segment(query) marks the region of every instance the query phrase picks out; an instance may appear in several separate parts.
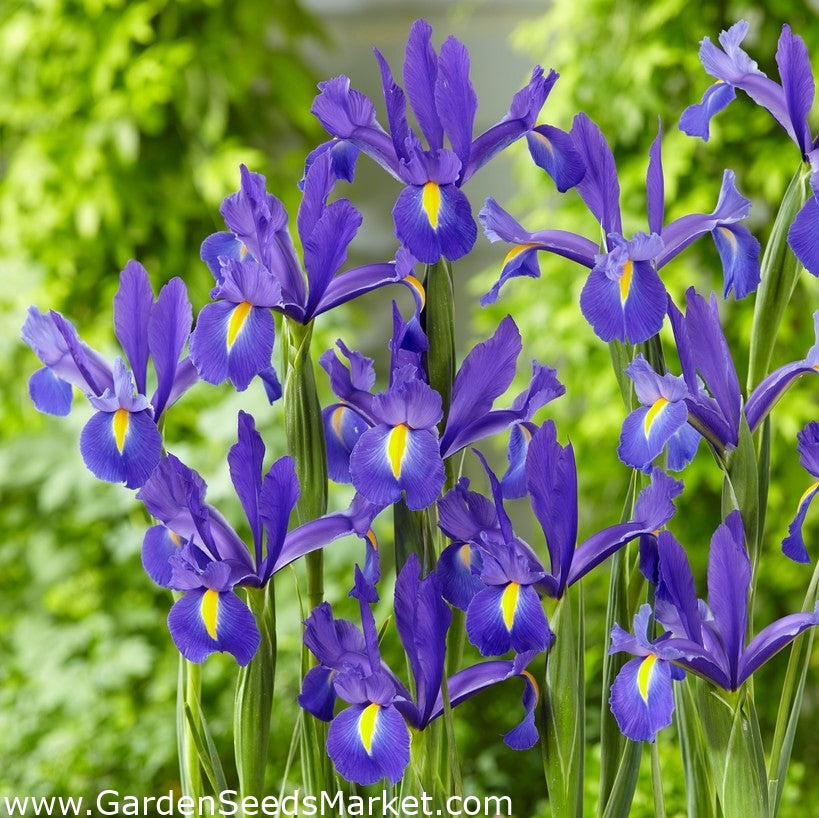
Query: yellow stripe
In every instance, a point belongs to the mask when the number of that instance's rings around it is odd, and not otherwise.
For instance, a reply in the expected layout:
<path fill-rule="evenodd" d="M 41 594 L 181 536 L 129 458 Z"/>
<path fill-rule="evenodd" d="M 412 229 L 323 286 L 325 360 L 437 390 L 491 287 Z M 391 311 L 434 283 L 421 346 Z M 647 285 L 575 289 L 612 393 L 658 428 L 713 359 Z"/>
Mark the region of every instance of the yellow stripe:
<path fill-rule="evenodd" d="M 649 654 L 642 662 L 638 671 L 637 678 L 637 684 L 640 695 L 646 703 L 648 699 L 648 688 L 652 671 L 657 660 L 657 655 Z"/>
<path fill-rule="evenodd" d="M 541 141 L 550 153 L 553 153 L 552 143 L 546 136 L 537 130 L 534 130 L 530 132 Z"/>
<path fill-rule="evenodd" d="M 372 548 L 377 551 L 378 549 L 378 542 L 375 533 L 372 529 L 369 529 L 365 535 Z"/>
<path fill-rule="evenodd" d="M 736 254 L 737 244 L 737 240 L 735 234 L 729 229 L 725 227 L 718 227 L 719 230 L 731 246 L 732 252 Z"/>
<path fill-rule="evenodd" d="M 621 305 L 624 305 L 628 297 L 632 280 L 633 270 L 633 263 L 631 259 L 628 259 L 624 265 L 622 274 L 619 281 Z"/>
<path fill-rule="evenodd" d="M 422 207 L 432 228 L 437 230 L 441 203 L 441 195 L 439 185 L 431 181 L 425 184 L 422 193 Z"/>
<path fill-rule="evenodd" d="M 342 439 L 341 424 L 346 407 L 340 406 L 333 411 L 331 418 L 331 424 L 336 437 L 340 440 Z"/>
<path fill-rule="evenodd" d="M 504 623 L 508 631 L 511 631 L 518 603 L 520 586 L 517 582 L 510 582 L 505 589 L 501 598 L 501 609 Z"/>
<path fill-rule="evenodd" d="M 245 301 L 237 305 L 233 311 L 229 322 L 227 334 L 227 345 L 228 349 L 232 348 L 247 319 L 252 306 L 250 303 Z"/>
<path fill-rule="evenodd" d="M 644 421 L 644 433 L 646 437 L 648 437 L 650 430 L 658 416 L 669 402 L 666 398 L 659 397 L 652 405 L 646 415 Z"/>
<path fill-rule="evenodd" d="M 113 424 L 113 430 L 117 448 L 120 454 L 123 452 L 125 439 L 129 426 L 130 415 L 127 409 L 121 408 L 114 413 Z"/>
<path fill-rule="evenodd" d="M 181 537 L 175 532 L 169 530 L 169 535 L 171 540 L 176 547 L 181 547 L 182 543 Z"/>
<path fill-rule="evenodd" d="M 406 453 L 409 427 L 405 424 L 398 424 L 389 434 L 387 438 L 387 456 L 389 460 L 393 474 L 396 478 L 400 477 L 403 459 Z"/>
<path fill-rule="evenodd" d="M 526 243 L 512 247 L 504 259 L 503 264 L 504 267 L 513 259 L 524 251 L 540 246 L 535 243 Z"/>
<path fill-rule="evenodd" d="M 459 550 L 459 556 L 463 564 L 468 570 L 471 569 L 471 548 L 469 544 L 464 544 Z"/>
<path fill-rule="evenodd" d="M 370 703 L 362 713 L 358 725 L 359 735 L 366 752 L 371 756 L 371 749 L 377 722 L 377 718 L 381 707 L 378 703 Z"/>
<path fill-rule="evenodd" d="M 213 640 L 217 640 L 217 624 L 219 604 L 219 593 L 212 589 L 208 589 L 203 596 L 200 611 L 207 632 Z"/>
<path fill-rule="evenodd" d="M 426 295 L 424 285 L 413 275 L 408 275 L 404 278 L 404 282 L 411 286 L 419 295 L 421 303 L 421 309 L 424 309 L 426 302 Z"/>
<path fill-rule="evenodd" d="M 809 494 L 819 488 L 819 481 L 817 481 L 808 488 L 803 494 L 798 502 L 797 507 L 801 506 L 806 500 Z"/>

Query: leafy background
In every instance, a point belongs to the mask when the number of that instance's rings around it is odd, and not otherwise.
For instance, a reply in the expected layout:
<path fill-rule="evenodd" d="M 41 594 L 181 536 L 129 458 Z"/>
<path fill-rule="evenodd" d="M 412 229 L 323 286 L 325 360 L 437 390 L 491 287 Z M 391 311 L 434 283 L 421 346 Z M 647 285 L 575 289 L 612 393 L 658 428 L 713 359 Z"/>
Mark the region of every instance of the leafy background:
<path fill-rule="evenodd" d="M 0 413 L 0 794 L 160 793 L 178 785 L 174 713 L 177 657 L 163 624 L 170 599 L 143 574 L 138 555 L 146 519 L 127 491 L 95 481 L 81 463 L 76 442 L 86 416 L 83 404 L 65 421 L 38 415 L 29 404 L 25 380 L 37 363 L 18 338 L 27 305 L 59 309 L 74 320 L 89 344 L 112 351 L 111 302 L 119 271 L 130 257 L 143 261 L 157 288 L 175 274 L 185 278 L 196 310 L 206 302 L 211 279 L 198 257 L 200 239 L 219 227 L 218 204 L 236 186 L 240 161 L 266 174 L 269 186 L 293 212 L 304 153 L 324 136 L 308 112 L 317 80 L 345 70 L 358 87 L 375 94 L 376 73 L 345 62 L 377 42 L 396 66 L 414 10 L 385 3 L 333 15 L 316 2 L 312 12 L 293 0 L 251 0 L 231 5 L 206 0 L 33 0 L 5 3 L 0 18 L 0 291 Z M 816 3 L 783 0 L 773 12 L 761 4 L 555 0 L 548 7 L 522 2 L 519 19 L 505 18 L 520 66 L 538 61 L 562 74 L 541 119 L 567 129 L 576 110 L 585 110 L 599 123 L 616 151 L 627 232 L 645 228 L 644 179 L 648 147 L 663 120 L 667 217 L 713 209 L 724 166 L 735 169 L 740 189 L 754 201 L 752 229 L 763 242 L 780 197 L 799 160 L 797 151 L 767 115 L 742 98 L 714 123 L 709 144 L 681 136 L 675 122 L 710 82 L 697 60 L 697 43 L 742 17 L 752 22 L 747 48 L 771 74 L 778 29 L 787 20 L 819 55 Z M 593 336 L 576 309 L 583 273 L 568 262 L 543 257 L 541 279 L 513 281 L 495 308 L 479 311 L 476 298 L 492 284 L 505 250 L 481 240 L 481 253 L 458 270 L 459 334 L 464 351 L 511 311 L 522 330 L 526 355 L 557 367 L 568 395 L 546 411 L 578 453 L 582 536 L 618 519 L 628 475 L 614 454 L 622 414 L 607 350 Z M 762 623 L 796 608 L 808 583 L 806 569 L 786 563 L 776 552 L 796 500 L 808 483 L 794 452 L 795 433 L 815 414 L 815 387 L 808 382 L 791 391 L 774 414 L 774 473 L 756 619 Z M 458 737 L 468 793 L 513 793 L 517 815 L 542 814 L 546 808 L 538 750 L 513 755 L 498 740 L 519 702 L 517 689 L 490 694 L 459 709 Z M 224 460 L 240 406 L 256 414 L 272 454 L 284 453 L 280 414 L 253 388 L 243 395 L 202 385 L 174 410 L 168 425 L 169 447 L 207 476 L 212 499 L 233 511 Z M 577 194 L 558 195 L 517 144 L 490 183 L 469 183 L 474 209 L 491 192 L 530 229 L 556 226 L 596 235 Z M 497 4 L 476 2 L 416 10 L 434 22 L 438 44 L 450 31 L 470 45 L 484 126 L 501 116 L 526 69 L 503 90 L 491 86 L 493 50 L 485 44 L 499 33 Z M 268 784 L 277 793 L 293 725 L 299 644 L 298 569 L 277 578 L 282 650 Z M 704 449 L 685 474 L 686 489 L 673 529 L 701 568 L 719 507 L 719 476 Z M 367 228 L 358 245 L 363 258 L 389 258 L 395 248 L 388 213 L 395 188 L 363 161 L 350 196 L 364 209 Z M 808 772 L 819 765 L 819 736 L 807 727 L 819 717 L 819 685 L 812 673 L 782 814 L 797 816 L 819 796 L 819 785 Z M 607 578 L 603 571 L 586 584 L 589 638 L 588 810 L 593 810 L 600 655 Z M 377 294 L 321 323 L 318 348 L 340 335 L 383 361 L 384 333 L 371 316 L 386 312 L 388 295 Z M 812 313 L 819 305 L 819 286 L 804 273 L 782 329 L 774 365 L 800 358 L 813 342 Z M 217 655 L 205 667 L 206 708 L 227 760 L 234 665 Z M 663 273 L 678 304 L 691 283 L 706 291 L 721 287 L 715 254 L 704 241 Z M 671 730 L 659 738 L 670 815 L 683 813 L 682 773 Z M 343 600 L 358 547 L 342 543 L 328 552 L 330 600 Z M 726 329 L 741 361 L 750 331 L 752 300 L 723 304 Z M 758 691 L 781 684 L 785 661 L 782 656 L 763 672 Z M 777 701 L 757 697 L 764 730 L 772 728 Z M 640 787 L 633 815 L 653 815 L 648 787 Z M 816 514 L 805 535 L 817 540 Z"/>

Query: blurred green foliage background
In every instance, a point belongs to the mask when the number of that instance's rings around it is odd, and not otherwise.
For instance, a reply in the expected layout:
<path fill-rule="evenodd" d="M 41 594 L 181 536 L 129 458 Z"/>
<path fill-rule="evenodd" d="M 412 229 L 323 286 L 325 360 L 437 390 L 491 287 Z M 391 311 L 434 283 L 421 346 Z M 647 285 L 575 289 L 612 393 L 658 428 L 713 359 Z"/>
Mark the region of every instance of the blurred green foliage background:
<path fill-rule="evenodd" d="M 293 0 L 250 0 L 228 5 L 214 0 L 34 0 L 0 3 L 0 293 L 0 413 L 0 794 L 94 794 L 103 788 L 150 795 L 177 785 L 174 709 L 177 657 L 163 622 L 170 600 L 143 574 L 138 556 L 146 520 L 127 491 L 95 481 L 80 461 L 76 439 L 87 416 L 82 403 L 67 420 L 39 416 L 29 404 L 25 379 L 38 364 L 18 336 L 28 304 L 60 310 L 75 321 L 86 341 L 109 354 L 113 349 L 110 300 L 126 260 L 140 258 L 157 288 L 175 274 L 185 278 L 196 310 L 206 302 L 212 278 L 197 256 L 201 239 L 220 226 L 218 204 L 237 184 L 240 161 L 268 176 L 268 186 L 294 213 L 303 157 L 324 136 L 308 110 L 319 76 L 307 55 L 331 47 L 335 32 Z M 541 119 L 568 130 L 574 112 L 584 110 L 598 122 L 613 146 L 621 178 L 625 233 L 646 228 L 643 178 L 659 116 L 664 128 L 667 218 L 714 209 L 724 166 L 736 170 L 739 189 L 754 200 L 751 228 L 764 243 L 779 198 L 799 161 L 798 152 L 767 114 L 742 97 L 714 123 L 709 144 L 687 138 L 675 129 L 682 109 L 699 98 L 709 81 L 697 58 L 698 41 L 743 17 L 752 21 L 747 48 L 770 74 L 781 23 L 789 22 L 819 56 L 819 28 L 813 3 L 783 0 L 772 11 L 759 4 L 673 0 L 555 0 L 520 23 L 514 43 L 523 54 L 562 74 Z M 557 367 L 568 394 L 543 413 L 556 418 L 562 439 L 571 438 L 578 458 L 581 499 L 581 537 L 619 518 L 628 474 L 614 454 L 623 414 L 607 348 L 595 339 L 576 308 L 585 275 L 568 262 L 543 256 L 541 278 L 507 284 L 498 305 L 480 312 L 476 298 L 494 282 L 505 249 L 495 247 L 492 268 L 463 281 L 458 310 L 465 339 L 485 338 L 508 311 L 522 328 L 526 356 Z M 777 548 L 808 477 L 797 464 L 795 434 L 816 413 L 815 386 L 808 382 L 791 391 L 773 415 L 773 476 L 756 620 L 763 623 L 800 605 L 810 570 L 785 563 Z M 201 385 L 173 410 L 167 429 L 172 450 L 207 477 L 214 503 L 231 502 L 224 456 L 234 435 L 238 407 L 255 412 L 272 454 L 284 453 L 280 415 L 253 389 L 242 395 Z M 513 793 L 518 815 L 541 814 L 545 808 L 539 753 L 511 754 L 499 741 L 519 698 L 518 688 L 464 705 L 457 719 L 467 792 Z M 560 197 L 518 144 L 512 151 L 515 194 L 500 201 L 530 229 L 561 227 L 594 236 L 596 228 L 574 192 Z M 292 585 L 299 570 L 277 577 L 282 649 L 269 776 L 270 791 L 277 793 L 292 728 L 298 677 L 299 609 Z M 720 475 L 703 447 L 685 476 L 686 488 L 672 527 L 700 569 L 719 513 Z M 805 727 L 819 718 L 819 677 L 812 673 L 782 815 L 800 816 L 806 799 L 819 800 L 819 784 L 808 772 L 819 767 L 819 734 Z M 607 581 L 604 570 L 587 583 L 589 708 L 589 810 L 593 810 L 599 674 Z M 813 342 L 812 312 L 819 306 L 818 282 L 804 273 L 782 329 L 774 365 L 800 358 Z M 315 347 L 324 349 L 344 326 L 345 340 L 383 357 L 384 341 L 367 324 L 391 295 L 379 295 L 324 322 Z M 664 270 L 664 281 L 679 304 L 691 283 L 704 291 L 722 288 L 716 255 L 706 240 Z M 205 698 L 215 736 L 229 756 L 233 665 L 229 658 L 214 656 L 205 667 Z M 723 304 L 726 329 L 742 370 L 751 326 L 752 299 Z M 680 762 L 670 730 L 660 738 L 671 816 L 684 810 Z M 344 546 L 328 551 L 328 598 L 342 601 L 350 581 L 350 551 Z M 458 31 L 458 14 L 480 14 L 488 3 L 456 3 L 449 28 L 436 23 L 436 41 Z M 765 669 L 759 690 L 782 683 L 784 656 Z M 772 728 L 777 701 L 758 697 L 763 730 Z M 653 814 L 646 786 L 632 814 Z M 394 239 L 385 235 L 383 256 L 393 253 Z M 817 542 L 816 514 L 805 535 Z M 488 107 L 500 114 L 506 101 L 489 100 Z"/>

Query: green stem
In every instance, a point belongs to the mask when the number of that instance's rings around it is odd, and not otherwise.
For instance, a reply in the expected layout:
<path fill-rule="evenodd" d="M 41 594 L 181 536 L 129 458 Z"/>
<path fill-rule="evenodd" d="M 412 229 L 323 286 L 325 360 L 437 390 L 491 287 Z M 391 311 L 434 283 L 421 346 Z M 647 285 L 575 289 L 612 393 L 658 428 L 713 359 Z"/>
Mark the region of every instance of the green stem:
<path fill-rule="evenodd" d="M 246 588 L 249 607 L 255 616 L 261 637 L 259 648 L 250 663 L 239 670 L 234 711 L 234 748 L 239 784 L 240 799 L 250 795 L 260 800 L 264 795 L 264 776 L 266 770 L 275 677 L 276 651 L 275 609 L 273 583 L 269 582 L 265 588 Z"/>
<path fill-rule="evenodd" d="M 198 804 L 198 797 L 203 794 L 203 781 L 198 749 L 186 712 L 190 712 L 195 723 L 201 722 L 201 666 L 190 662 L 180 655 L 179 663 L 177 707 L 177 735 L 180 769 L 181 787 L 183 795 L 193 797 Z"/>
<path fill-rule="evenodd" d="M 761 281 L 756 296 L 753 318 L 748 377 L 748 394 L 764 378 L 768 371 L 778 330 L 786 307 L 791 298 L 802 267 L 790 249 L 787 242 L 788 231 L 809 193 L 808 182 L 811 170 L 805 164 L 801 164 L 791 181 L 783 198 L 761 261 Z"/>
<path fill-rule="evenodd" d="M 654 812 L 655 818 L 665 818 L 666 814 L 663 792 L 661 770 L 658 746 L 656 740 L 651 746 L 651 764 L 652 780 L 654 800 Z"/>
<path fill-rule="evenodd" d="M 437 263 L 427 266 L 424 284 L 426 292 L 426 303 L 421 315 L 421 323 L 429 342 L 429 348 L 425 357 L 425 362 L 429 383 L 441 396 L 444 414 L 441 429 L 445 422 L 449 408 L 455 371 L 455 310 L 452 272 L 449 262 L 442 258 Z"/>

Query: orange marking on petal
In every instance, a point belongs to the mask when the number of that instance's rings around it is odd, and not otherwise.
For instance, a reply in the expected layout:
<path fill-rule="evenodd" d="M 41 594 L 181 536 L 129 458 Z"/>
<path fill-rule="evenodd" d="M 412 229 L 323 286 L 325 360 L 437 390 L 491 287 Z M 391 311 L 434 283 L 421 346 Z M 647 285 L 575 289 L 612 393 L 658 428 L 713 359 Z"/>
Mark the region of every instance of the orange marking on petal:
<path fill-rule="evenodd" d="M 233 311 L 229 322 L 227 334 L 227 348 L 231 349 L 243 327 L 252 308 L 252 305 L 246 301 L 237 305 Z"/>
<path fill-rule="evenodd" d="M 125 439 L 129 427 L 130 417 L 130 413 L 125 408 L 120 408 L 114 413 L 113 422 L 113 430 L 117 448 L 120 454 L 123 452 Z"/>
<path fill-rule="evenodd" d="M 375 533 L 372 529 L 369 529 L 366 534 L 366 538 L 374 550 L 378 551 L 378 542 Z"/>
<path fill-rule="evenodd" d="M 524 243 L 512 247 L 504 259 L 503 264 L 504 267 L 513 259 L 523 252 L 530 249 L 538 247 L 539 245 L 535 243 Z"/>
<path fill-rule="evenodd" d="M 464 544 L 459 550 L 458 554 L 463 564 L 468 570 L 471 569 L 471 548 L 469 544 Z"/>
<path fill-rule="evenodd" d="M 413 275 L 407 275 L 403 280 L 417 292 L 421 303 L 421 309 L 424 309 L 426 302 L 426 295 L 424 285 Z"/>
<path fill-rule="evenodd" d="M 719 226 L 718 229 L 723 236 L 728 242 L 731 247 L 732 252 L 736 253 L 738 243 L 735 234 L 731 230 L 726 227 Z"/>
<path fill-rule="evenodd" d="M 340 406 L 333 411 L 331 418 L 331 425 L 336 436 L 340 441 L 342 438 L 341 424 L 346 407 Z"/>
<path fill-rule="evenodd" d="M 437 230 L 441 203 L 441 196 L 439 184 L 430 181 L 425 184 L 423 188 L 421 205 L 432 228 Z"/>
<path fill-rule="evenodd" d="M 539 687 L 533 675 L 527 670 L 522 670 L 521 675 L 527 678 L 533 687 L 535 692 L 536 698 L 539 699 L 540 695 L 539 691 Z"/>
<path fill-rule="evenodd" d="M 531 133 L 542 142 L 549 152 L 552 153 L 553 151 L 552 144 L 550 140 L 543 134 L 536 130 L 531 131 Z"/>

